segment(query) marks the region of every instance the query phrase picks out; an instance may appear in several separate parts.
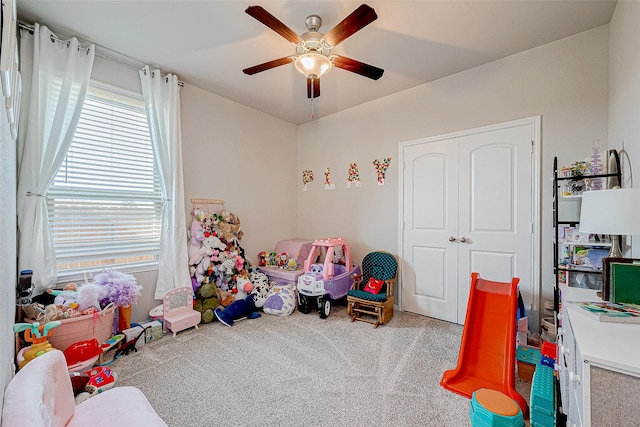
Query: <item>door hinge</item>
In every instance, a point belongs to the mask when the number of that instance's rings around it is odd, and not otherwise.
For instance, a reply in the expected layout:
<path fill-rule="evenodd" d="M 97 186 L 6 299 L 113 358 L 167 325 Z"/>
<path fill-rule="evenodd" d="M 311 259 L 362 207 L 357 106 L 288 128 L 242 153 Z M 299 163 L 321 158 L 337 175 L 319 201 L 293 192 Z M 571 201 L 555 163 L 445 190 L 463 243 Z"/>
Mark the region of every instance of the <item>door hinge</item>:
<path fill-rule="evenodd" d="M 531 149 L 530 153 L 533 154 L 535 142 L 532 139 L 531 144 Z"/>

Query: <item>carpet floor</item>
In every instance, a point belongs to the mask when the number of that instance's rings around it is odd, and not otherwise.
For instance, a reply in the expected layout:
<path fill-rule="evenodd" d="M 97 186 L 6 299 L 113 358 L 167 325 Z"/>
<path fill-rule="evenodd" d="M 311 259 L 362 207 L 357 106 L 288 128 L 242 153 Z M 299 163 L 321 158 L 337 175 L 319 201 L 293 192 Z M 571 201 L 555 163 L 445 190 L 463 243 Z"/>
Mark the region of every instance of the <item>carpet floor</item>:
<path fill-rule="evenodd" d="M 456 366 L 462 326 L 406 312 L 397 312 L 390 322 L 375 329 L 368 323 L 350 321 L 344 305 L 336 305 L 327 319 L 320 319 L 316 313 L 302 314 L 297 311 L 286 317 L 263 315 L 258 319 L 238 321 L 231 328 L 215 322 L 180 332 L 174 337 L 166 333 L 163 338 L 146 344 L 137 352 L 122 356 L 110 366 L 118 376 L 117 386 L 132 385 L 141 389 L 157 412 L 169 426 L 372 426 L 469 426 L 469 399 L 444 390 L 439 384 L 443 372 Z M 528 400 L 530 383 L 517 380 L 516 389 Z"/>

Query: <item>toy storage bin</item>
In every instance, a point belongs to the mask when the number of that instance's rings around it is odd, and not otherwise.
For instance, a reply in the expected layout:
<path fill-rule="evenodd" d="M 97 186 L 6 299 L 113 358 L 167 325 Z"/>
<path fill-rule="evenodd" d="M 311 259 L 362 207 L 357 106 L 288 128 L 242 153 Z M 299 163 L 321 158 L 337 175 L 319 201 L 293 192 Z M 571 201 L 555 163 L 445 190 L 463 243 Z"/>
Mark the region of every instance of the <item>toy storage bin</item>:
<path fill-rule="evenodd" d="M 313 240 L 301 239 L 289 239 L 287 240 L 282 240 L 278 241 L 275 247 L 274 251 L 277 255 L 285 251 L 291 258 L 295 257 L 299 267 L 302 268 L 303 265 L 309 254 L 309 253 L 313 246 Z"/>
<path fill-rule="evenodd" d="M 74 343 L 91 339 L 95 337 L 100 345 L 106 342 L 112 335 L 112 331 L 114 320 L 114 313 L 117 308 L 115 305 L 99 312 L 61 320 L 61 325 L 51 330 L 51 335 L 47 338 L 52 346 L 63 351 L 69 346 Z"/>
<path fill-rule="evenodd" d="M 295 257 L 298 264 L 298 270 L 287 270 L 277 267 L 259 267 L 259 271 L 266 274 L 270 281 L 274 281 L 280 283 L 297 283 L 297 278 L 304 273 L 303 264 L 313 246 L 313 240 L 301 239 L 279 240 L 275 247 L 274 251 L 277 255 L 285 251 L 291 258 Z"/>

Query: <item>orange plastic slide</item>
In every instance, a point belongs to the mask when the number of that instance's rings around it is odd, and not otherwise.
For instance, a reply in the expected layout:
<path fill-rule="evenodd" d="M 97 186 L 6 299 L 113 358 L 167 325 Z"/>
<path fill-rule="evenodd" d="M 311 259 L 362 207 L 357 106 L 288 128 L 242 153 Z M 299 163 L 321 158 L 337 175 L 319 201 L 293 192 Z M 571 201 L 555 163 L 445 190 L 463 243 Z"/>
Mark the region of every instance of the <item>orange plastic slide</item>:
<path fill-rule="evenodd" d="M 519 278 L 513 278 L 511 283 L 489 281 L 481 279 L 477 273 L 472 273 L 468 304 L 456 369 L 445 371 L 440 384 L 446 389 L 471 399 L 474 391 L 483 388 L 498 390 L 515 400 L 521 408 L 525 419 L 529 419 L 529 410 L 527 402 L 515 389 L 516 337 L 516 317 L 518 301 L 518 286 Z"/>

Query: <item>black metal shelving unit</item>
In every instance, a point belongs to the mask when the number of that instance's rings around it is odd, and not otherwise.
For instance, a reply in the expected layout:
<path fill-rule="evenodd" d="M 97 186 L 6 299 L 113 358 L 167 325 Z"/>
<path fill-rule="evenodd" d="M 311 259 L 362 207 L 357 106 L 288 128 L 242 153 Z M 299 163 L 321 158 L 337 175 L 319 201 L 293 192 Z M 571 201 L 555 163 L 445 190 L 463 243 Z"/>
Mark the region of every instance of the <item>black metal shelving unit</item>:
<path fill-rule="evenodd" d="M 559 241 L 559 226 L 566 225 L 570 227 L 577 227 L 579 224 L 579 219 L 574 220 L 570 219 L 561 219 L 559 213 L 559 198 L 562 197 L 559 193 L 559 189 L 562 184 L 569 182 L 592 178 L 602 178 L 609 182 L 609 178 L 616 178 L 617 182 L 613 183 L 608 182 L 603 188 L 612 188 L 617 185 L 621 187 L 621 174 L 619 154 L 616 149 L 607 150 L 606 159 L 610 168 L 615 171 L 604 174 L 600 174 L 576 176 L 559 176 L 558 171 L 557 157 L 554 157 L 553 196 L 553 216 L 554 236 L 553 247 L 555 284 L 554 289 L 554 318 L 556 329 L 558 328 L 559 296 L 560 274 L 563 271 L 567 272 L 567 284 L 569 280 L 568 272 L 576 273 L 581 272 L 589 274 L 602 274 L 602 271 L 584 268 L 568 267 L 563 266 L 559 264 L 560 252 L 560 244 L 566 244 Z M 557 377 L 554 382 L 554 386 L 556 397 L 556 427 L 564 426 L 566 421 L 566 417 L 561 408 L 560 385 Z"/>
<path fill-rule="evenodd" d="M 559 188 L 563 183 L 587 179 L 600 178 L 606 179 L 615 178 L 617 182 L 613 183 L 608 183 L 602 188 L 611 188 L 617 185 L 621 185 L 621 179 L 620 158 L 617 150 L 613 149 L 607 151 L 606 156 L 606 160 L 610 168 L 615 170 L 608 173 L 591 175 L 573 176 L 559 176 L 558 170 L 557 157 L 554 157 L 553 198 L 553 216 L 554 238 L 553 246 L 555 286 L 554 289 L 554 311 L 558 312 L 559 298 L 558 292 L 560 281 L 560 273 L 563 271 L 575 273 L 580 272 L 591 274 L 603 274 L 598 270 L 573 267 L 566 267 L 559 264 L 559 250 L 561 242 L 559 240 L 559 226 L 566 225 L 576 228 L 579 224 L 579 220 L 567 220 L 559 217 L 559 200 L 560 196 Z"/>

